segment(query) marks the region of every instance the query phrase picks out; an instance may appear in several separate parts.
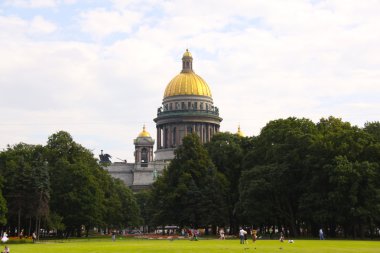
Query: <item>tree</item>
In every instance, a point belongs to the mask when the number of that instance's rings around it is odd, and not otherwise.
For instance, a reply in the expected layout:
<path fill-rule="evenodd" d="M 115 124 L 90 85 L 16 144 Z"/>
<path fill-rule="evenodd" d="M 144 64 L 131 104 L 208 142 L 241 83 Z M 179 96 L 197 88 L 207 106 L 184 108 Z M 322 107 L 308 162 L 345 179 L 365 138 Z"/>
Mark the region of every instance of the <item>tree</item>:
<path fill-rule="evenodd" d="M 46 148 L 46 154 L 48 161 L 52 192 L 51 197 L 51 209 L 57 217 L 61 217 L 65 228 L 67 236 L 75 233 L 80 236 L 83 225 L 85 228 L 87 237 L 90 228 L 103 226 L 115 228 L 122 228 L 128 225 L 137 226 L 140 221 L 138 205 L 131 191 L 122 181 L 112 178 L 98 163 L 91 152 L 74 141 L 68 132 L 61 131 L 50 136 Z"/>
<path fill-rule="evenodd" d="M 238 231 L 239 221 L 239 212 L 237 212 L 237 204 L 239 200 L 239 180 L 241 176 L 243 158 L 247 151 L 245 148 L 245 139 L 249 139 L 247 138 L 241 137 L 236 134 L 226 133 L 219 133 L 214 135 L 210 142 L 206 144 L 206 147 L 210 156 L 218 171 L 224 175 L 228 183 L 226 191 L 227 191 L 225 202 L 227 203 L 228 213 L 228 224 L 230 228 L 230 233 L 233 234 Z"/>
<path fill-rule="evenodd" d="M 6 201 L 2 194 L 2 190 L 1 192 L 3 179 L 0 175 L 0 225 L 5 225 L 7 221 L 6 216 L 8 210 L 7 209 Z"/>
<path fill-rule="evenodd" d="M 368 134 L 372 139 L 369 144 L 365 146 L 365 152 L 364 150 L 365 156 L 365 160 L 367 160 L 373 162 L 380 163 L 380 122 L 367 122 L 364 127 L 364 132 Z"/>
<path fill-rule="evenodd" d="M 153 185 L 152 193 L 153 205 L 157 208 L 154 214 L 155 224 L 177 224 L 181 226 L 192 226 L 196 227 L 203 226 L 224 224 L 226 215 L 226 206 L 224 202 L 226 182 L 225 178 L 222 174 L 218 173 L 211 161 L 205 149 L 202 145 L 197 135 L 194 134 L 186 136 L 183 140 L 183 145 L 178 148 L 175 152 L 175 157 L 163 174 Z"/>
<path fill-rule="evenodd" d="M 375 142 L 380 142 L 380 122 L 378 121 L 374 122 L 369 122 L 365 123 L 364 127 L 364 131 L 365 131 L 373 136 L 373 138 L 377 141 Z"/>
<path fill-rule="evenodd" d="M 121 229 L 130 226 L 136 226 L 140 225 L 141 220 L 139 207 L 133 194 L 131 190 L 119 179 L 112 178 L 106 171 L 101 184 L 105 193 L 104 204 L 105 209 L 104 216 L 104 222 L 108 227 Z"/>
<path fill-rule="evenodd" d="M 374 144 L 373 138 L 367 133 L 361 129 L 337 118 L 330 117 L 326 119 L 322 119 L 316 124 L 318 132 L 316 140 L 313 147 L 310 151 L 310 163 L 308 177 L 309 183 L 305 185 L 303 195 L 300 200 L 300 208 L 301 216 L 311 225 L 309 228 L 315 235 L 320 227 L 328 228 L 329 236 L 336 236 L 335 232 L 342 227 L 346 227 L 342 229 L 347 236 L 346 217 L 352 216 L 342 212 L 342 208 L 347 207 L 346 204 L 354 208 L 355 204 L 352 199 L 356 196 L 357 192 L 354 188 L 357 186 L 356 182 L 353 178 L 360 178 L 361 172 L 353 168 L 366 161 L 373 161 L 373 159 L 369 160 L 369 154 Z M 351 186 L 343 188 L 339 179 L 349 180 Z M 351 195 L 351 201 L 346 200 L 344 204 L 336 198 L 344 199 L 347 194 Z M 339 170 L 340 173 L 338 177 L 334 176 Z M 341 184 L 341 188 L 336 187 Z"/>
<path fill-rule="evenodd" d="M 143 226 L 143 232 L 149 232 L 149 227 L 153 225 L 152 218 L 153 213 L 155 208 L 151 205 L 152 201 L 152 197 L 151 192 L 150 190 L 144 190 L 137 192 L 135 195 L 137 203 L 139 207 L 141 219 L 142 219 L 141 222 Z"/>
<path fill-rule="evenodd" d="M 287 118 L 289 119 L 281 119 L 269 122 L 262 130 L 260 134 L 254 141 L 254 147 L 245 157 L 243 162 L 244 170 L 240 183 L 240 198 L 241 208 L 249 219 L 251 224 L 256 224 L 260 222 L 267 221 L 275 222 L 278 224 L 270 224 L 287 227 L 292 235 L 297 235 L 299 230 L 298 226 L 299 222 L 299 199 L 302 194 L 307 183 L 306 176 L 308 172 L 310 163 L 309 153 L 314 144 L 317 130 L 314 123 L 307 119 Z M 272 204 L 266 201 L 267 206 L 261 207 L 270 212 L 260 214 L 265 216 L 257 216 L 257 211 L 251 208 L 259 208 L 256 203 L 253 207 L 251 201 L 246 198 L 257 199 L 262 199 L 263 190 L 258 190 L 259 183 L 265 184 L 265 196 L 272 200 Z"/>
<path fill-rule="evenodd" d="M 8 146 L 8 149 L 0 154 L 0 161 L 1 172 L 5 179 L 4 190 L 8 205 L 9 212 L 8 219 L 12 231 L 19 231 L 28 226 L 28 233 L 31 234 L 32 224 L 32 218 L 36 220 L 34 228 L 35 230 L 42 219 L 48 218 L 49 208 L 49 179 L 43 154 L 44 148 L 39 145 L 31 145 L 20 143 L 13 146 Z M 24 221 L 29 219 L 29 223 Z"/>
<path fill-rule="evenodd" d="M 50 136 L 46 148 L 48 162 L 50 173 L 52 194 L 51 195 L 51 205 L 52 211 L 63 218 L 63 222 L 66 227 L 67 236 L 76 232 L 80 237 L 82 225 L 86 227 L 87 233 L 89 228 L 102 224 L 102 215 L 104 195 L 96 176 L 96 171 L 101 169 L 91 152 L 73 141 L 72 137 L 66 132 L 61 131 Z"/>

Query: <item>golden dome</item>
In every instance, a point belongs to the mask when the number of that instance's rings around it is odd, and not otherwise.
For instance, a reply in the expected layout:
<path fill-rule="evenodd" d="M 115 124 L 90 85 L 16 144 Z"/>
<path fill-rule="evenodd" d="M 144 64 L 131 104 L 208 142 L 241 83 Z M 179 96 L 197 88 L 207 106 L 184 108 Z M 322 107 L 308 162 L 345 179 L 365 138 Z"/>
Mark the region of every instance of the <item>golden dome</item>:
<path fill-rule="evenodd" d="M 238 130 L 236 134 L 241 137 L 245 137 L 245 134 L 241 131 L 240 126 L 239 124 L 238 129 Z"/>
<path fill-rule="evenodd" d="M 211 97 L 211 91 L 209 87 L 205 81 L 201 77 L 197 75 L 193 72 L 187 73 L 181 73 L 176 76 L 170 81 L 165 90 L 164 98 L 172 96 L 183 95 L 193 95 L 206 96 Z"/>
<path fill-rule="evenodd" d="M 181 73 L 176 76 L 170 81 L 165 90 L 164 98 L 172 96 L 183 95 L 190 95 L 205 96 L 212 97 L 210 88 L 207 84 L 201 77 L 194 73 L 192 66 L 192 57 L 190 52 L 187 49 L 183 56 L 182 60 L 183 66 Z"/>
<path fill-rule="evenodd" d="M 151 137 L 149 133 L 146 131 L 145 126 L 144 124 L 143 129 L 143 131 L 139 133 L 138 137 Z"/>

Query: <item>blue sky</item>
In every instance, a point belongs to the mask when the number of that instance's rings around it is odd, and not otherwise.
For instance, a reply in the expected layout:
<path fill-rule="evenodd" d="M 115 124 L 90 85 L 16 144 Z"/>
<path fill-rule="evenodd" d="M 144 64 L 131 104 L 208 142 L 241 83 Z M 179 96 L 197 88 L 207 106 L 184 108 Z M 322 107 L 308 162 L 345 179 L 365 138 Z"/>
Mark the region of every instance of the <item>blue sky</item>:
<path fill-rule="evenodd" d="M 133 161 L 133 140 L 145 125 L 155 139 L 154 117 L 161 104 L 166 85 L 181 69 L 181 56 L 187 47 L 193 53 L 194 69 L 210 85 L 215 105 L 219 107 L 223 121 L 220 130 L 236 132 L 238 124 L 248 136 L 257 135 L 269 120 L 290 117 L 305 117 L 315 121 L 332 115 L 362 127 L 366 121 L 378 121 L 380 109 L 380 28 L 380 0 L 357 1 L 353 0 L 308 1 L 296 0 L 277 1 L 270 0 L 232 1 L 223 0 L 183 1 L 135 0 L 5 0 L 0 3 L 0 105 L 2 109 L 2 119 L 0 123 L 0 149 L 19 142 L 44 144 L 51 133 L 61 130 L 69 131 L 76 141 L 99 154 L 101 149 L 115 157 Z"/>

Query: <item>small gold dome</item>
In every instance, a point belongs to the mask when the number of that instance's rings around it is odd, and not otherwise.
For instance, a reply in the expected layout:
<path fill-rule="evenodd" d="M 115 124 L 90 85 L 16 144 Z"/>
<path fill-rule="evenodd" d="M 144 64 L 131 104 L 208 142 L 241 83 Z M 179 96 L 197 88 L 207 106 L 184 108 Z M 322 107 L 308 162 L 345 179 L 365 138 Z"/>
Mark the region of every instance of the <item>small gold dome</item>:
<path fill-rule="evenodd" d="M 192 57 L 191 53 L 187 50 L 189 49 L 186 49 L 185 54 L 184 52 L 183 57 Z"/>
<path fill-rule="evenodd" d="M 146 131 L 145 126 L 144 124 L 143 129 L 143 131 L 139 133 L 138 137 L 151 137 L 149 133 Z"/>
<path fill-rule="evenodd" d="M 165 90 L 164 98 L 172 96 L 183 95 L 195 95 L 212 97 L 210 88 L 204 80 L 193 72 L 187 73 L 181 73 L 176 76 L 170 81 Z"/>
<path fill-rule="evenodd" d="M 238 129 L 238 130 L 236 134 L 241 137 L 245 137 L 245 134 L 241 131 L 240 126 L 239 124 Z"/>

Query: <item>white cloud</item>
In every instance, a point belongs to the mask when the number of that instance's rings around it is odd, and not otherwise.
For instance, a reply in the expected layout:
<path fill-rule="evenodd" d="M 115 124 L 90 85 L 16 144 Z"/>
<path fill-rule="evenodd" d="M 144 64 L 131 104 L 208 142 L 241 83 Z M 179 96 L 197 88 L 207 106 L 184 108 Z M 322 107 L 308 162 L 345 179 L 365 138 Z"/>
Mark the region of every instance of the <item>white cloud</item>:
<path fill-rule="evenodd" d="M 114 33 L 127 33 L 131 32 L 132 28 L 139 20 L 141 16 L 137 13 L 132 11 L 121 11 L 123 12 L 115 11 L 109 11 L 102 9 L 95 9 L 97 10 L 92 10 L 81 13 L 81 27 L 83 32 L 89 33 L 96 38 L 100 39 Z"/>
<path fill-rule="evenodd" d="M 68 4 L 74 4 L 78 2 L 78 0 L 63 0 L 63 3 Z"/>
<path fill-rule="evenodd" d="M 0 39 L 1 37 L 0 43 L 1 41 L 6 42 L 8 42 L 8 40 L 13 39 L 17 41 L 21 38 L 25 36 L 26 35 L 24 35 L 27 30 L 28 22 L 18 17 L 14 16 L 0 16 Z"/>
<path fill-rule="evenodd" d="M 17 7 L 28 8 L 45 8 L 56 7 L 58 3 L 58 1 L 56 0 L 5 0 L 5 4 Z"/>
<path fill-rule="evenodd" d="M 57 26 L 53 23 L 45 19 L 41 16 L 37 16 L 33 18 L 30 24 L 30 33 L 51 33 L 57 30 Z"/>

